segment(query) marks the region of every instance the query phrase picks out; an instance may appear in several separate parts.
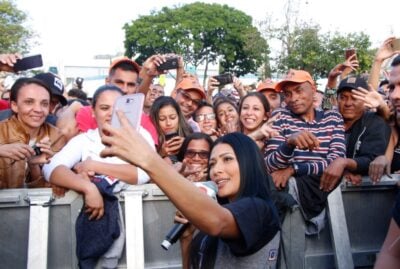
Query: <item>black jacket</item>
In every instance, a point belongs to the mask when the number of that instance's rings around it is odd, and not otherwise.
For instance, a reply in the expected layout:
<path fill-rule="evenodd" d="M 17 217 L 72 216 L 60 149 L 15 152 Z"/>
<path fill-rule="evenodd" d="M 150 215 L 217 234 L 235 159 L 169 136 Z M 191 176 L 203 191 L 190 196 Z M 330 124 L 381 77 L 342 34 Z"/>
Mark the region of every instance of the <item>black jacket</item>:
<path fill-rule="evenodd" d="M 384 154 L 390 138 L 391 130 L 388 124 L 379 116 L 371 112 L 365 112 L 361 118 L 357 121 L 345 132 L 346 138 L 346 152 L 347 158 L 354 159 L 357 163 L 357 169 L 352 172 L 363 175 L 368 175 L 369 164 L 378 156 Z"/>

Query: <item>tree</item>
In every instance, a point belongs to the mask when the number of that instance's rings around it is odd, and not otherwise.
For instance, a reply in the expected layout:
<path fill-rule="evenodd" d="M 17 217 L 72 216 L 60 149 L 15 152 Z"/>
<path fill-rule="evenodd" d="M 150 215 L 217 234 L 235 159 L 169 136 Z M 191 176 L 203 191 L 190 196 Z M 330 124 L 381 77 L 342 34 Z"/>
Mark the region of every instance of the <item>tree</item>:
<path fill-rule="evenodd" d="M 237 76 L 252 72 L 254 73 L 262 63 L 269 51 L 268 44 L 261 36 L 257 28 L 252 25 L 252 18 L 244 13 L 226 5 L 195 3 L 173 8 L 164 7 L 158 12 L 154 12 L 150 15 L 141 17 L 124 26 L 126 40 L 125 44 L 126 54 L 130 56 L 140 53 L 139 62 L 156 53 L 167 53 L 172 52 L 183 55 L 185 62 L 197 67 L 201 64 L 205 65 L 204 79 L 207 77 L 208 63 L 219 63 L 223 72 L 234 72 Z"/>
<path fill-rule="evenodd" d="M 283 16 L 281 16 L 284 20 L 280 25 L 276 25 L 270 16 L 264 21 L 260 23 L 263 36 L 268 40 L 279 40 L 281 45 L 280 50 L 275 58 L 272 58 L 274 63 L 272 68 L 279 76 L 285 73 L 290 68 L 306 70 L 312 74 L 315 79 L 327 77 L 330 70 L 339 63 L 345 61 L 344 52 L 346 48 L 356 48 L 360 66 L 358 72 L 368 71 L 370 69 L 374 54 L 374 50 L 370 50 L 371 43 L 368 35 L 361 33 L 357 33 L 341 34 L 337 32 L 333 33 L 322 33 L 319 25 L 315 23 L 306 23 L 299 20 L 299 1 L 295 0 L 287 0 Z"/>
<path fill-rule="evenodd" d="M 27 52 L 29 47 L 28 40 L 33 36 L 33 32 L 28 29 L 22 25 L 25 21 L 27 17 L 25 13 L 17 8 L 12 0 L 0 0 L 0 53 L 6 53 L 19 52 L 23 53 Z"/>

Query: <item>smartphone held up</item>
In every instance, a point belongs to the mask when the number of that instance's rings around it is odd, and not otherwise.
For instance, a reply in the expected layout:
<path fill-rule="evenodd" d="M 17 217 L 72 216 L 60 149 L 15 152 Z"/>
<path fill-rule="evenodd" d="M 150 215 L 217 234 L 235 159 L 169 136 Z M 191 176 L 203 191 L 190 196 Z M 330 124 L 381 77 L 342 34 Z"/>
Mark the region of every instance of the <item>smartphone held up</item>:
<path fill-rule="evenodd" d="M 42 55 L 38 54 L 39 55 L 34 55 L 25 57 L 21 59 L 18 59 L 14 65 L 13 70 L 14 68 L 14 72 L 18 72 L 27 70 L 43 66 Z"/>
<path fill-rule="evenodd" d="M 135 94 L 131 94 L 118 97 L 114 105 L 111 122 L 111 125 L 116 128 L 122 127 L 117 114 L 117 111 L 121 111 L 123 112 L 133 128 L 138 131 L 141 121 L 141 117 L 145 95 L 141 93 L 137 93 Z"/>
<path fill-rule="evenodd" d="M 354 48 L 349 48 L 345 50 L 345 58 L 346 60 L 353 56 L 354 55 L 356 55 L 356 49 Z M 355 56 L 353 60 L 357 59 Z"/>

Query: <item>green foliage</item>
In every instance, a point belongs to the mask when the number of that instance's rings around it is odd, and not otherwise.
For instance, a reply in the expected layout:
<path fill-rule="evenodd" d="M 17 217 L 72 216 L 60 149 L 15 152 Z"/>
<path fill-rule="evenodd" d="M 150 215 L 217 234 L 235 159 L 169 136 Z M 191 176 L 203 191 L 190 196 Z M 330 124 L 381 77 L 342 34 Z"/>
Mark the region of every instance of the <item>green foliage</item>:
<path fill-rule="evenodd" d="M 310 25 L 305 24 L 296 26 L 291 34 L 291 39 L 288 38 L 283 51 L 277 60 L 276 71 L 284 73 L 290 68 L 306 70 L 312 74 L 315 79 L 327 77 L 330 70 L 338 64 L 345 61 L 345 49 L 350 48 L 356 48 L 357 52 L 357 56 L 359 63 L 359 68 L 357 71 L 361 73 L 369 70 L 371 66 L 374 54 L 374 51 L 370 49 L 371 43 L 368 35 L 361 33 L 351 33 L 344 35 L 337 32 L 321 34 L 319 25 Z"/>
<path fill-rule="evenodd" d="M 23 53 L 27 52 L 29 46 L 27 40 L 33 36 L 31 31 L 27 29 L 22 25 L 26 19 L 26 15 L 23 11 L 18 10 L 15 4 L 12 0 L 0 0 L 0 53 L 8 53 L 19 52 Z"/>
<path fill-rule="evenodd" d="M 174 52 L 183 56 L 186 62 L 196 67 L 200 64 L 217 63 L 219 60 L 222 71 L 227 72 L 235 72 L 238 76 L 251 72 L 255 73 L 257 69 L 262 63 L 269 51 L 267 42 L 262 38 L 257 28 L 253 26 L 251 17 L 240 11 L 226 5 L 197 3 L 172 8 L 164 7 L 159 11 L 147 16 L 141 16 L 136 20 L 124 26 L 126 40 L 125 44 L 126 54 L 130 56 L 140 53 L 140 57 L 136 60 L 141 62 L 153 54 Z"/>

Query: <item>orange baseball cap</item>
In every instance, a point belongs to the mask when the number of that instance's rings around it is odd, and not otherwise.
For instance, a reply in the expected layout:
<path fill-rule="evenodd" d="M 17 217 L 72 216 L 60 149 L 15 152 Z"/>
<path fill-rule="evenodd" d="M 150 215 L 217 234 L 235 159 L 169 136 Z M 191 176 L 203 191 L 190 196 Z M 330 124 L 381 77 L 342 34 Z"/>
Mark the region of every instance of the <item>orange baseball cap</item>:
<path fill-rule="evenodd" d="M 181 89 L 182 90 L 193 90 L 197 92 L 201 95 L 202 99 L 206 99 L 206 94 L 204 89 L 200 84 L 196 76 L 184 76 L 182 80 L 179 82 L 175 88 L 175 89 L 171 95 L 176 95 L 177 90 Z"/>
<path fill-rule="evenodd" d="M 127 57 L 119 57 L 121 58 L 114 59 L 111 64 L 109 68 L 109 71 L 117 66 L 122 63 L 127 63 L 133 66 L 137 73 L 140 73 L 141 68 L 140 65 L 131 59 Z"/>
<path fill-rule="evenodd" d="M 276 87 L 277 83 L 272 81 L 273 80 L 268 79 L 266 80 L 262 81 L 264 82 L 259 83 L 256 89 L 257 92 L 260 92 L 264 90 L 269 90 L 267 89 L 273 90 L 279 92 L 276 89 Z"/>
<path fill-rule="evenodd" d="M 316 89 L 315 83 L 311 76 L 307 71 L 301 70 L 290 69 L 283 80 L 278 83 L 275 88 L 277 92 L 281 92 L 286 84 L 289 83 L 299 83 L 308 82 Z"/>

